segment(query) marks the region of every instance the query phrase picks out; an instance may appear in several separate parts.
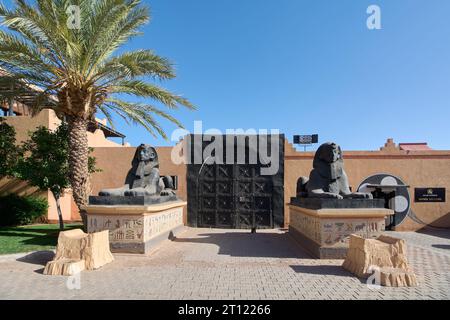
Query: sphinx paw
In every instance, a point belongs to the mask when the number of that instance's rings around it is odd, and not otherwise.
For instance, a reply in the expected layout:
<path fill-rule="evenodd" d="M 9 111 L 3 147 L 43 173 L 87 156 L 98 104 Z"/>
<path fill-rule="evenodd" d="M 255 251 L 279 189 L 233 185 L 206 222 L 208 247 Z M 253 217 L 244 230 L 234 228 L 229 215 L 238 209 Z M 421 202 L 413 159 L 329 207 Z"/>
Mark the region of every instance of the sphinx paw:
<path fill-rule="evenodd" d="M 173 190 L 171 189 L 165 189 L 161 191 L 160 195 L 163 196 L 169 196 L 175 194 Z"/>

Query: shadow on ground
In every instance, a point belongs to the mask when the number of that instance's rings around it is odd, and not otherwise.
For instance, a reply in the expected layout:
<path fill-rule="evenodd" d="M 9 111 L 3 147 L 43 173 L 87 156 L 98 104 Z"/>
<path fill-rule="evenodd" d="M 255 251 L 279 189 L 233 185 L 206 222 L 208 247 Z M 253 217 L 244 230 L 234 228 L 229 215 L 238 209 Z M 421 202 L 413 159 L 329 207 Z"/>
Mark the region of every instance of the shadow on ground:
<path fill-rule="evenodd" d="M 422 229 L 417 231 L 417 233 L 419 233 L 432 236 L 435 237 L 447 239 L 450 239 L 450 229 L 446 229 L 428 228 L 424 228 Z"/>
<path fill-rule="evenodd" d="M 45 250 L 43 251 L 39 251 L 33 252 L 23 257 L 17 259 L 16 261 L 32 264 L 37 265 L 42 267 L 39 268 L 34 270 L 34 272 L 39 274 L 43 274 L 44 268 L 44 267 L 47 263 L 47 262 L 52 260 L 55 254 L 53 251 L 49 251 Z"/>
<path fill-rule="evenodd" d="M 241 231 L 243 232 L 198 233 L 199 238 L 185 238 L 175 237 L 171 241 L 178 242 L 213 244 L 219 247 L 218 255 L 227 255 L 237 257 L 256 257 L 279 258 L 291 258 L 310 259 L 311 257 L 286 233 L 257 232 L 255 233 Z"/>
<path fill-rule="evenodd" d="M 48 261 L 52 260 L 55 254 L 54 252 L 49 250 L 44 250 L 46 251 L 39 251 L 33 252 L 23 257 L 17 259 L 16 261 L 32 264 L 45 266 Z"/>
<path fill-rule="evenodd" d="M 359 281 L 360 283 L 365 284 L 367 283 L 367 279 L 362 278 L 358 278 L 357 276 L 346 270 L 342 266 L 328 265 L 291 265 L 292 270 L 298 273 L 318 275 L 327 276 L 336 276 L 346 278 L 352 278 Z"/>
<path fill-rule="evenodd" d="M 433 244 L 432 247 L 435 248 L 447 250 L 450 250 L 450 245 L 442 244 Z"/>
<path fill-rule="evenodd" d="M 328 265 L 292 265 L 290 266 L 295 272 L 300 273 L 312 274 L 321 275 L 329 275 L 347 277 L 355 277 L 351 273 L 345 270 L 342 266 Z"/>

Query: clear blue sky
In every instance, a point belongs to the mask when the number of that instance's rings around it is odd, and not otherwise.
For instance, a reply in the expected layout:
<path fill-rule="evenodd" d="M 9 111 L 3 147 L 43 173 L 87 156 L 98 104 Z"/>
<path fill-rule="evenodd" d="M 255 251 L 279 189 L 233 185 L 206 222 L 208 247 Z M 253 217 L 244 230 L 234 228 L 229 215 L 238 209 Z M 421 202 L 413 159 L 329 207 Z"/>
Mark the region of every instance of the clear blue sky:
<path fill-rule="evenodd" d="M 175 62 L 178 78 L 161 84 L 189 98 L 200 109 L 196 112 L 180 111 L 174 113 L 191 131 L 194 120 L 202 120 L 205 128 L 256 128 L 279 129 L 292 141 L 292 134 L 319 133 L 320 142 L 334 140 L 346 150 L 365 150 L 378 149 L 389 136 L 397 142 L 427 142 L 434 149 L 450 149 L 450 27 L 449 22 L 450 0 L 369 0 L 267 0 L 154 0 L 148 2 L 152 10 L 152 21 L 144 29 L 144 35 L 131 42 L 126 49 L 150 48 Z M 116 128 L 127 135 L 127 141 L 134 145 L 144 142 L 156 145 L 169 145 L 162 139 L 154 139 L 140 127 L 128 126 L 118 119 Z M 382 30 L 369 31 L 366 26 L 366 9 L 371 4 L 380 5 L 382 12 Z M 168 134 L 175 128 L 168 123 L 161 121 Z"/>

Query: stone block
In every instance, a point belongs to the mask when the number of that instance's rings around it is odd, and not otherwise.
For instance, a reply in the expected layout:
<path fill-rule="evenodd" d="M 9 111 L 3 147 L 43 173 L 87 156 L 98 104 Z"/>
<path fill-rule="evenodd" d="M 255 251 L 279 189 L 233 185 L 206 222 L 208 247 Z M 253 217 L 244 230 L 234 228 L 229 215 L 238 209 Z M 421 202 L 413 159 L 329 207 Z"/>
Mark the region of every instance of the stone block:
<path fill-rule="evenodd" d="M 44 270 L 44 274 L 49 275 L 61 275 L 70 276 L 79 273 L 85 269 L 85 261 L 83 260 L 59 259 L 61 260 L 55 260 L 48 262 Z"/>
<path fill-rule="evenodd" d="M 114 259 L 109 247 L 109 238 L 108 231 L 104 231 L 93 233 L 85 233 L 80 229 L 71 230 L 60 232 L 58 239 L 58 244 L 56 250 L 56 254 L 53 261 L 48 262 L 44 270 L 44 274 L 57 275 L 65 275 L 72 274 L 76 271 L 81 271 L 85 269 L 90 270 L 98 269 L 104 265 L 113 261 Z"/>
<path fill-rule="evenodd" d="M 375 239 L 365 239 L 356 235 L 351 235 L 350 240 L 349 247 L 346 258 L 343 264 L 343 268 L 351 272 L 361 278 L 366 278 L 374 272 L 379 272 L 379 276 L 380 284 L 384 286 L 392 286 L 396 287 L 409 286 L 417 286 L 417 280 L 415 275 L 408 265 L 406 254 L 406 244 L 404 240 L 388 236 L 382 235 Z"/>

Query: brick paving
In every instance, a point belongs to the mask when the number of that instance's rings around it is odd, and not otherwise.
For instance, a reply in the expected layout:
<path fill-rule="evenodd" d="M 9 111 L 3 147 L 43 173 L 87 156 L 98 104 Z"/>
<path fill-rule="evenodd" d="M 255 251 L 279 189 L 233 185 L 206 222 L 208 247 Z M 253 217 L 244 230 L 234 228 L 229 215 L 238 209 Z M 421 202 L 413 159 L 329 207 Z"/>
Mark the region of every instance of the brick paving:
<path fill-rule="evenodd" d="M 419 286 L 412 288 L 391 288 L 383 287 L 377 290 L 368 288 L 364 281 L 356 278 L 341 268 L 342 260 L 321 260 L 311 259 L 286 232 L 278 230 L 259 231 L 255 234 L 240 230 L 200 229 L 190 228 L 173 241 L 166 241 L 148 256 L 126 255 L 115 255 L 115 261 L 99 270 L 81 273 L 79 289 L 67 289 L 68 276 L 43 276 L 42 271 L 46 261 L 52 258 L 53 252 L 39 252 L 20 257 L 0 257 L 0 299 L 450 299 L 450 230 L 446 230 L 423 233 L 388 233 L 407 240 L 409 262 L 418 276 Z"/>

